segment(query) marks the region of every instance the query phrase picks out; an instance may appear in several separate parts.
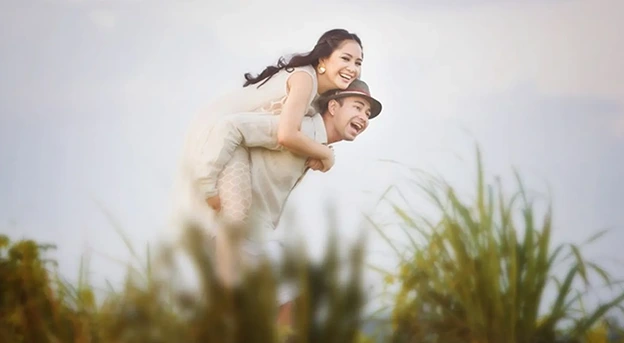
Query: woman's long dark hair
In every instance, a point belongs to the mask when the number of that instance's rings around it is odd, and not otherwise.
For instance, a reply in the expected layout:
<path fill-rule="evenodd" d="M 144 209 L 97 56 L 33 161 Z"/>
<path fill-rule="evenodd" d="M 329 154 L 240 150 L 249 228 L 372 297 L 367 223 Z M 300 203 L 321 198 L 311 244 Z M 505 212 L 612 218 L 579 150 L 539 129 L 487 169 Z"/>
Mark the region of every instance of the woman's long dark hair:
<path fill-rule="evenodd" d="M 257 83 L 263 80 L 265 80 L 258 88 L 270 79 L 274 75 L 283 69 L 290 71 L 297 67 L 311 65 L 315 68 L 317 67 L 320 59 L 329 57 L 345 40 L 354 40 L 362 47 L 361 39 L 358 36 L 343 29 L 334 29 L 324 33 L 318 40 L 313 49 L 309 53 L 295 55 L 287 63 L 284 57 L 279 57 L 277 64 L 266 67 L 260 74 L 254 77 L 248 72 L 244 76 L 247 81 L 244 83 L 243 87 Z"/>

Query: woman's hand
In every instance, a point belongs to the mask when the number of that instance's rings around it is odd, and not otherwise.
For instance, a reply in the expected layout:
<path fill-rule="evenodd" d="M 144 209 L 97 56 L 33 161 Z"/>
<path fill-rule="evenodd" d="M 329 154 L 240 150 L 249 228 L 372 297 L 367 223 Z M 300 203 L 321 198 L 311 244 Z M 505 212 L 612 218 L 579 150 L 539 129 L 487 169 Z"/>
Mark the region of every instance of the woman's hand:
<path fill-rule="evenodd" d="M 328 149 L 329 153 L 328 153 L 326 158 L 320 159 L 323 164 L 324 170 L 321 171 L 326 172 L 328 171 L 334 166 L 335 160 L 334 152 L 332 147 L 328 145 Z"/>
<path fill-rule="evenodd" d="M 323 164 L 321 160 L 313 158 L 308 158 L 305 165 L 306 167 L 316 171 L 322 171 L 323 169 Z"/>
<path fill-rule="evenodd" d="M 333 149 L 330 145 L 328 148 L 329 152 L 326 158 L 320 159 L 312 158 L 308 158 L 306 162 L 306 167 L 310 168 L 310 169 L 318 171 L 325 172 L 329 171 L 333 166 L 335 161 Z"/>

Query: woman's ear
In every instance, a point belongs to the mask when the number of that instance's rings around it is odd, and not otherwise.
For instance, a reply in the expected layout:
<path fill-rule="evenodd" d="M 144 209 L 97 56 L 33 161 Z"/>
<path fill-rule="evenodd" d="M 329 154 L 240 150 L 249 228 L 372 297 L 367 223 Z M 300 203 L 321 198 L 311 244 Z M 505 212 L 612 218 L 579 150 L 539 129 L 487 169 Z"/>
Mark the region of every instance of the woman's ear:
<path fill-rule="evenodd" d="M 317 72 L 322 75 L 323 74 L 326 72 L 326 67 L 325 69 L 324 63 L 320 63 L 317 68 Z"/>
<path fill-rule="evenodd" d="M 316 68 L 316 69 L 319 74 L 324 74 L 326 71 L 326 67 L 328 59 L 326 58 L 321 58 L 319 59 L 318 60 L 318 64 Z"/>

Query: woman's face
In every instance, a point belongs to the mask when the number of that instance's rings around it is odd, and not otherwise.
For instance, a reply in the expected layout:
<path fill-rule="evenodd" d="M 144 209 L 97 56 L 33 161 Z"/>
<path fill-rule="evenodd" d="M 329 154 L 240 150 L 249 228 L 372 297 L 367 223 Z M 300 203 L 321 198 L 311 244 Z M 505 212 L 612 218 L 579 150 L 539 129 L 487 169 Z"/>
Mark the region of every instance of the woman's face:
<path fill-rule="evenodd" d="M 325 73 L 318 76 L 324 78 L 325 78 L 334 89 L 346 89 L 355 79 L 360 77 L 363 54 L 361 47 L 356 41 L 352 40 L 345 41 L 327 58 L 320 60 L 320 66 L 325 67 Z"/>

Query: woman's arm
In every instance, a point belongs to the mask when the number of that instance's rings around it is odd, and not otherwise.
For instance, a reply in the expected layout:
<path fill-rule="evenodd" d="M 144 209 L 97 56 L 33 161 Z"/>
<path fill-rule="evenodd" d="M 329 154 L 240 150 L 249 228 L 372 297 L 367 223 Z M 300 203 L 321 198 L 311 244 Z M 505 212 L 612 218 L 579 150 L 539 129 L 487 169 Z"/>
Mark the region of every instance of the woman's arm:
<path fill-rule="evenodd" d="M 322 164 L 322 168 L 316 169 L 325 172 L 333 166 L 334 161 L 333 152 L 329 147 L 317 142 L 312 138 L 305 135 L 301 130 L 304 115 L 307 110 L 313 84 L 311 76 L 304 72 L 295 72 L 289 78 L 288 83 L 289 93 L 280 115 L 257 113 L 244 113 L 224 115 L 215 125 L 208 135 L 204 137 L 201 150 L 201 161 L 198 166 L 199 184 L 206 197 L 217 195 L 216 185 L 218 176 L 230 159 L 235 149 L 240 145 L 248 147 L 261 147 L 273 150 L 279 150 L 286 149 L 294 153 L 313 159 L 319 160 Z"/>
<path fill-rule="evenodd" d="M 303 118 L 308 108 L 310 94 L 313 92 L 313 86 L 312 77 L 308 74 L 304 72 L 295 72 L 288 78 L 287 85 L 289 90 L 287 98 L 283 106 L 278 128 L 277 139 L 280 145 L 296 154 L 321 160 L 328 161 L 333 161 L 333 152 L 329 147 L 317 142 L 303 134 L 300 129 Z M 332 166 L 325 166 L 328 169 Z"/>

